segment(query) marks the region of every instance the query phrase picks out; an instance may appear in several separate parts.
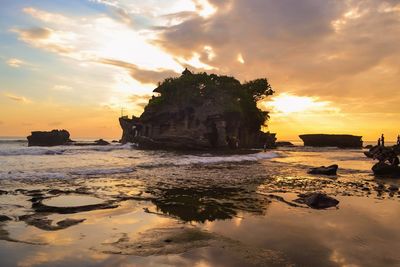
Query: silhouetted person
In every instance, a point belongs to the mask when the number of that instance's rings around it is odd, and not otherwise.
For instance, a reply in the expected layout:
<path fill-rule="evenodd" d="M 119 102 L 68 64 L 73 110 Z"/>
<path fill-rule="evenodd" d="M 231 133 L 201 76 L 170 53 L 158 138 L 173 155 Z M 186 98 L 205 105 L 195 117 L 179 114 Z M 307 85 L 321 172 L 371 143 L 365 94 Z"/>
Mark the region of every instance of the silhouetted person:
<path fill-rule="evenodd" d="M 378 138 L 378 144 L 376 145 L 381 146 L 381 138 Z"/>
<path fill-rule="evenodd" d="M 382 134 L 381 137 L 381 144 L 384 148 L 385 144 L 385 141 L 384 134 Z"/>
<path fill-rule="evenodd" d="M 398 135 L 397 140 L 397 145 L 400 145 L 400 135 Z"/>

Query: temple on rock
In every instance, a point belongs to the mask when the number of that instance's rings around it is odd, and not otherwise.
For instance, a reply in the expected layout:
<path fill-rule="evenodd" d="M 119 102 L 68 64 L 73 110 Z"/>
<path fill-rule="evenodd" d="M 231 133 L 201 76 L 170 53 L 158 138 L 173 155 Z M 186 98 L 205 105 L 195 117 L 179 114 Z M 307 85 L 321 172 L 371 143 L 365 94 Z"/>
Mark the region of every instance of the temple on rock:
<path fill-rule="evenodd" d="M 141 116 L 131 118 L 124 116 L 118 119 L 123 130 L 122 143 L 130 142 L 137 143 L 141 148 L 160 149 L 195 149 L 250 148 L 273 147 L 276 139 L 275 134 L 265 133 L 260 130 L 269 117 L 268 113 L 257 108 L 257 102 L 274 93 L 266 79 L 259 79 L 242 84 L 232 77 L 204 73 L 194 74 L 186 69 L 179 78 L 168 78 L 153 91 L 157 96 L 152 97 Z"/>

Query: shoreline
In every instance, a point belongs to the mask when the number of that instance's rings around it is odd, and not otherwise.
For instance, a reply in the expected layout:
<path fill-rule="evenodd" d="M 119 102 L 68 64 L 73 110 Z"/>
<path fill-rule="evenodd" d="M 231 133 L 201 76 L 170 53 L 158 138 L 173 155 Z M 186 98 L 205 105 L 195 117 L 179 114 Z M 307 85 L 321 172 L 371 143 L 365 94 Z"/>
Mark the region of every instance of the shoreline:
<path fill-rule="evenodd" d="M 185 266 L 198 264 L 232 266 L 336 266 L 338 254 L 350 264 L 366 266 L 375 266 L 390 262 L 394 265 L 400 263 L 400 259 L 395 252 L 400 243 L 399 225 L 390 223 L 400 219 L 397 211 L 400 206 L 399 179 L 377 179 L 367 171 L 373 160 L 366 159 L 361 150 L 285 148 L 271 151 L 281 153 L 279 157 L 254 159 L 245 162 L 246 155 L 181 154 L 162 151 L 147 151 L 127 149 L 107 150 L 83 147 L 65 151 L 61 154 L 29 156 L 5 156 L 12 171 L 9 179 L 0 179 L 0 256 L 8 254 L 0 260 L 4 266 L 22 265 L 26 263 L 41 265 L 57 265 L 72 264 L 76 266 L 93 265 L 97 266 L 124 265 L 154 266 L 162 263 L 167 266 Z M 337 207 L 317 210 L 295 201 L 301 193 L 322 192 L 340 201 Z M 335 177 L 307 174 L 309 167 L 335 161 L 342 166 Z M 66 173 L 64 177 L 47 178 L 40 175 L 34 178 L 28 173 L 34 169 L 37 174 L 51 170 Z M 226 157 L 242 160 L 196 163 L 200 160 Z M 24 179 L 11 179 L 18 167 L 20 171 L 26 171 Z M 366 261 L 365 252 L 372 256 Z M 269 155 L 263 152 L 250 155 Z M 314 252 L 311 258 L 306 251 Z M 351 165 L 355 170 L 344 168 Z"/>

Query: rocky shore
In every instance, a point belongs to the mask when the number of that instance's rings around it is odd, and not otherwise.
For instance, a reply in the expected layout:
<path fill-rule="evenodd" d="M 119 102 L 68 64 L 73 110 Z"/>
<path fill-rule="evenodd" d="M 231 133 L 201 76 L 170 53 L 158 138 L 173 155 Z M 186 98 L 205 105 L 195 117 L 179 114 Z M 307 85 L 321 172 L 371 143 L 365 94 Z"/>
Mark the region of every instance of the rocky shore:
<path fill-rule="evenodd" d="M 54 130 L 50 131 L 36 131 L 32 132 L 30 136 L 27 137 L 28 142 L 28 146 L 36 146 L 47 147 L 68 145 L 75 146 L 91 146 L 95 145 L 100 146 L 110 145 L 109 142 L 102 139 L 95 140 L 90 142 L 86 141 L 84 142 L 80 142 L 74 141 L 70 139 L 70 133 L 66 130 Z"/>
<path fill-rule="evenodd" d="M 380 146 L 374 146 L 369 149 L 369 151 L 363 153 L 369 158 L 371 158 L 380 161 L 372 167 L 372 171 L 373 171 L 375 175 L 389 175 L 400 179 L 400 165 L 399 167 L 400 162 L 399 158 L 400 152 L 400 145 L 395 145 L 390 147 Z"/>

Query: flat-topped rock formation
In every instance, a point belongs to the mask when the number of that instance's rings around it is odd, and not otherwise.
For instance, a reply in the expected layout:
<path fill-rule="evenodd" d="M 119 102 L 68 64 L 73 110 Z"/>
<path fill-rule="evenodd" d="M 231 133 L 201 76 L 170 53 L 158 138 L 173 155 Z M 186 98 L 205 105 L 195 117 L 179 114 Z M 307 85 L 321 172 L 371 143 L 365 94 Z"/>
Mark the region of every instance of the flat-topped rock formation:
<path fill-rule="evenodd" d="M 268 113 L 257 108 L 257 101 L 273 93 L 272 89 L 266 79 L 259 79 L 242 84 L 237 80 L 231 77 L 203 73 L 193 74 L 186 69 L 180 77 L 167 79 L 153 91 L 158 95 L 151 98 L 141 117 L 124 117 L 118 118 L 123 131 L 121 143 L 132 142 L 137 143 L 140 148 L 157 149 L 196 149 L 205 150 L 209 149 L 242 148 L 252 148 L 275 147 L 275 134 L 265 133 L 260 130 L 268 118 Z"/>
<path fill-rule="evenodd" d="M 53 130 L 51 131 L 35 131 L 31 132 L 31 135 L 27 137 L 28 141 L 28 146 L 46 146 L 44 147 L 55 146 L 65 145 L 72 146 L 106 146 L 111 144 L 103 139 L 99 139 L 94 141 L 74 141 L 70 139 L 70 133 L 66 130 Z"/>
<path fill-rule="evenodd" d="M 323 147 L 329 147 L 350 148 L 362 148 L 363 143 L 362 136 L 347 135 L 327 134 L 306 134 L 298 136 L 304 141 L 304 146 Z"/>
<path fill-rule="evenodd" d="M 28 146 L 52 146 L 65 145 L 69 142 L 71 141 L 69 132 L 65 130 L 53 130 L 51 131 L 35 131 L 31 132 L 31 135 L 27 137 L 28 142 Z"/>

